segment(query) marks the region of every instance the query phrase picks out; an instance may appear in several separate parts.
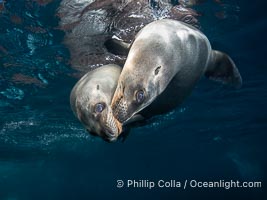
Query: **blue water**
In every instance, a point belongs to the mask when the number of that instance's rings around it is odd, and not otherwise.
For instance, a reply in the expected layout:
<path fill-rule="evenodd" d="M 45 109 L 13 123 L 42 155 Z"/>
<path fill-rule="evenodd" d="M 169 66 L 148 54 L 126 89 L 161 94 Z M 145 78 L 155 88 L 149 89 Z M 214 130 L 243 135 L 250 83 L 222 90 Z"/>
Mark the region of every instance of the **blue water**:
<path fill-rule="evenodd" d="M 200 81 L 192 94 L 181 107 L 166 115 L 158 117 L 146 126 L 134 128 L 125 142 L 108 143 L 87 134 L 70 110 L 69 95 L 73 85 L 77 82 L 76 71 L 71 68 L 69 62 L 70 56 L 68 50 L 63 44 L 64 33 L 57 29 L 59 19 L 54 15 L 61 1 L 15 0 L 0 1 L 0 200 L 47 199 L 149 199 L 198 199 L 202 197 L 208 199 L 262 199 L 266 199 L 267 163 L 266 155 L 267 127 L 267 83 L 266 44 L 267 20 L 266 3 L 262 0 L 247 1 L 241 0 L 230 1 L 222 0 L 223 4 L 219 4 L 209 1 L 194 8 L 202 15 L 200 19 L 201 29 L 209 38 L 214 48 L 227 52 L 235 61 L 243 78 L 243 88 L 236 90 L 204 79 Z M 227 190 L 223 188 L 163 188 L 116 188 L 117 180 L 147 180 L 156 182 L 161 179 L 182 181 L 188 180 L 213 181 L 223 180 L 262 181 L 262 188 L 234 188 Z"/>

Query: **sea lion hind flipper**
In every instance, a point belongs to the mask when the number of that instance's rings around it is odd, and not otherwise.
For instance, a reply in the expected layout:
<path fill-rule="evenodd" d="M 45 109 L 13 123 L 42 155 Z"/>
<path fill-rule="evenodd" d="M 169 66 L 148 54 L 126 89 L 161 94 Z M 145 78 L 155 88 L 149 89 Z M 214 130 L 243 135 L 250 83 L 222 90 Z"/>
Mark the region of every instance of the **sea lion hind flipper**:
<path fill-rule="evenodd" d="M 213 49 L 210 63 L 207 68 L 205 72 L 205 76 L 210 79 L 216 81 L 221 82 L 221 83 L 230 85 L 236 88 L 240 88 L 242 84 L 242 79 L 238 69 L 237 68 L 233 61 L 228 55 L 224 53 L 219 51 L 214 50 Z"/>
<path fill-rule="evenodd" d="M 111 53 L 117 55 L 123 55 L 127 56 L 129 52 L 131 44 L 114 38 L 110 38 L 112 39 L 108 39 L 104 44 L 107 50 Z"/>

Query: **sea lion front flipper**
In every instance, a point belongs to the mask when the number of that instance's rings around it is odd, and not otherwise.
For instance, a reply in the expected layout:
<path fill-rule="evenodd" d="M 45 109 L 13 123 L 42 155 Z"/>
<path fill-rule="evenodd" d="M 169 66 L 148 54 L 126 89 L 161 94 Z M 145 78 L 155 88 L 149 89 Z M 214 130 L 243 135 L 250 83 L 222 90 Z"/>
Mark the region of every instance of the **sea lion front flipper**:
<path fill-rule="evenodd" d="M 235 87 L 236 88 L 240 88 L 242 84 L 242 79 L 238 69 L 237 68 L 232 60 L 228 55 L 224 53 L 219 51 L 214 50 L 213 49 L 210 63 L 207 69 L 206 68 L 205 76 L 210 79 L 216 81 L 221 82 L 224 84 L 228 84 Z"/>
<path fill-rule="evenodd" d="M 108 39 L 104 44 L 108 51 L 113 54 L 118 55 L 123 55 L 127 56 L 129 52 L 131 44 L 115 38 L 110 38 L 112 39 Z"/>

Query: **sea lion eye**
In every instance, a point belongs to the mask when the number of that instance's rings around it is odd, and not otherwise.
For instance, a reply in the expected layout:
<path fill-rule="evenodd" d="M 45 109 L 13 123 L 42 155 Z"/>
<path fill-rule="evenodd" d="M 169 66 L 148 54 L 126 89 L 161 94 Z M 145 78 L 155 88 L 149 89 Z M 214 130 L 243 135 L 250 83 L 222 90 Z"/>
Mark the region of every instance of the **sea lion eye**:
<path fill-rule="evenodd" d="M 140 90 L 136 92 L 136 99 L 137 103 L 142 103 L 143 102 L 145 98 L 145 94 L 143 90 Z"/>
<path fill-rule="evenodd" d="M 105 108 L 105 104 L 103 103 L 99 103 L 95 104 L 94 112 L 95 111 L 97 113 L 101 113 Z"/>

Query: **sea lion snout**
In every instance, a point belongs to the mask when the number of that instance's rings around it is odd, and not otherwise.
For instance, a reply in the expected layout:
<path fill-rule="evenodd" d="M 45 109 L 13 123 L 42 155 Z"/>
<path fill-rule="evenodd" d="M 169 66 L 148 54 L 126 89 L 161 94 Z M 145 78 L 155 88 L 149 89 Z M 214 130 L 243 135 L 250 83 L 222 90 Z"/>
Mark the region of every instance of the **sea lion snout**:
<path fill-rule="evenodd" d="M 115 92 L 111 105 L 112 110 L 113 112 L 113 116 L 119 121 L 117 122 L 123 123 L 130 117 L 129 106 L 129 105 L 127 102 L 127 98 L 130 95 L 125 94 L 125 85 L 123 81 L 121 81 L 116 91 Z"/>
<path fill-rule="evenodd" d="M 105 133 L 105 139 L 110 142 L 115 141 L 116 141 L 119 136 L 122 132 L 122 124 L 114 118 L 113 113 L 112 115 L 112 111 L 110 111 L 107 116 L 106 124 L 105 129 L 106 130 Z"/>
<path fill-rule="evenodd" d="M 128 117 L 127 113 L 127 109 L 128 107 L 126 102 L 124 98 L 122 97 L 124 96 L 120 96 L 120 97 L 115 99 L 114 103 L 112 105 L 113 114 L 116 119 L 121 123 L 124 123 L 122 122 L 126 121 L 127 117 Z"/>

